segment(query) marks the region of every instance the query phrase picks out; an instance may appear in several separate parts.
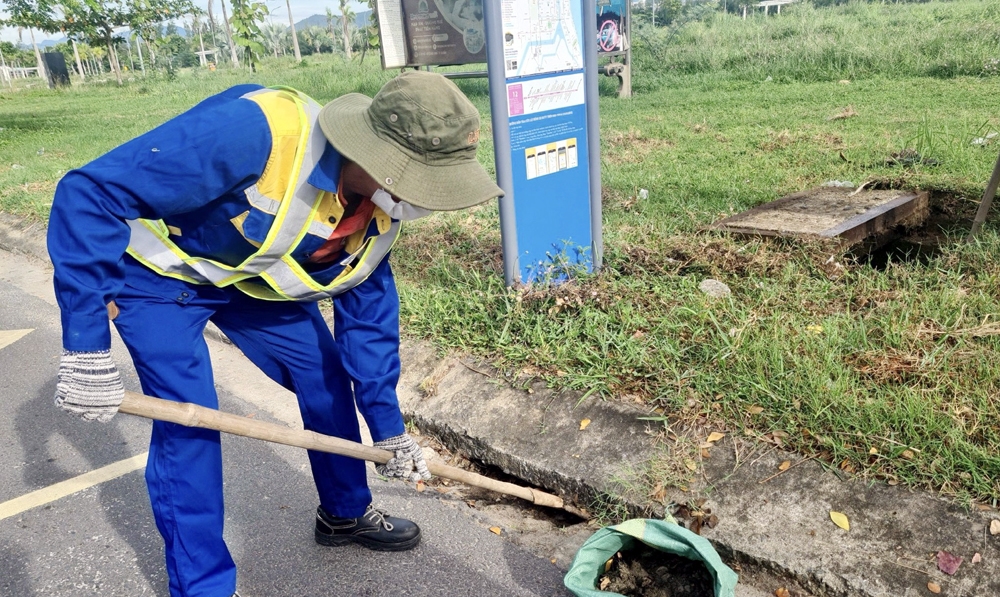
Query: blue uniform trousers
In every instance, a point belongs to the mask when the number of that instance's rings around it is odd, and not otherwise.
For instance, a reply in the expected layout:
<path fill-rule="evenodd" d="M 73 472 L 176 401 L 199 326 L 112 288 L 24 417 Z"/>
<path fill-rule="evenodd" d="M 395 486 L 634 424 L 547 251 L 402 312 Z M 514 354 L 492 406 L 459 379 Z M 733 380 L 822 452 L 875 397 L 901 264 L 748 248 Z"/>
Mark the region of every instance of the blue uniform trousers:
<path fill-rule="evenodd" d="M 131 354 L 144 394 L 217 409 L 218 403 L 208 349 L 202 333 L 210 320 L 254 363 L 271 378 L 296 394 L 306 429 L 357 442 L 361 441 L 351 384 L 330 331 L 315 303 L 272 302 L 253 299 L 237 290 L 195 285 L 158 276 L 126 257 L 126 285 L 116 299 L 120 312 L 114 323 Z M 154 421 L 146 477 L 155 522 L 164 539 L 171 597 L 229 597 L 235 590 L 236 567 L 222 538 L 224 517 L 220 436 L 219 432 Z M 361 517 L 371 500 L 363 461 L 310 450 L 309 457 L 320 503 L 327 512 L 340 517 Z"/>

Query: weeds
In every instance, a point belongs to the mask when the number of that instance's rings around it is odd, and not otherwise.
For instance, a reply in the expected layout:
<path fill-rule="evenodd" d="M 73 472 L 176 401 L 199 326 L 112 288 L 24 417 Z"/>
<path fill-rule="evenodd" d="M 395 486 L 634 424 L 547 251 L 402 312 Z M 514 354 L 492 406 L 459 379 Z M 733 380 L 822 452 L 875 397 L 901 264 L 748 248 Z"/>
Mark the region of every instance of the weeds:
<path fill-rule="evenodd" d="M 691 22 L 671 32 L 639 30 L 634 45 L 636 97 L 624 102 L 606 90 L 602 103 L 605 268 L 598 276 L 578 271 L 571 255 L 552 276 L 571 278 L 563 284 L 505 288 L 497 208 L 493 204 L 408 223 L 393 253 L 405 333 L 488 359 L 512 379 L 535 378 L 580 394 L 635 403 L 663 418 L 698 415 L 717 427 L 772 438 L 841 470 L 893 483 L 935 488 L 968 499 L 1000 501 L 1000 297 L 1000 237 L 991 221 L 973 244 L 960 243 L 996 158 L 1000 81 L 987 67 L 999 58 L 998 2 L 957 2 L 895 5 L 856 3 L 821 10 L 800 3 L 784 10 L 780 18 L 716 16 L 711 23 Z M 57 93 L 34 89 L 0 94 L 0 210 L 45 218 L 54 182 L 65 172 L 182 111 L 210 93 L 247 81 L 296 86 L 322 102 L 352 90 L 372 95 L 389 76 L 370 61 L 363 67 L 319 58 L 292 70 L 288 60 L 265 61 L 256 75 L 221 69 L 211 76 L 137 80 L 123 86 L 92 84 Z M 932 191 L 933 226 L 924 231 L 939 243 L 938 251 L 914 261 L 891 257 L 877 267 L 833 244 L 737 238 L 705 230 L 715 220 L 831 179 Z M 684 471 L 639 474 L 633 484 L 642 495 L 661 483 L 680 483 Z M 486 115 L 489 103 L 486 81 L 457 82 Z M 710 299 L 697 288 L 708 277 L 725 282 L 734 292 L 729 299 Z M 492 166 L 492 144 L 483 142 L 478 157 Z M 621 513 L 611 499 L 605 507 L 609 520 Z"/>

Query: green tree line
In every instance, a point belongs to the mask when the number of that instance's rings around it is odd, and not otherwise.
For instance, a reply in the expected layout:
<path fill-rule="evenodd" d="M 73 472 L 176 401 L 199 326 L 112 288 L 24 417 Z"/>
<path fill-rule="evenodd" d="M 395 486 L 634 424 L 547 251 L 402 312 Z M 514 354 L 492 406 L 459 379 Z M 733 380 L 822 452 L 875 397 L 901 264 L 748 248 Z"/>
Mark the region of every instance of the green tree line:
<path fill-rule="evenodd" d="M 356 16 L 345 0 L 339 0 L 338 14 L 326 8 L 326 27 L 314 25 L 295 32 L 289 3 L 289 25 L 270 21 L 268 7 L 260 0 L 220 0 L 221 19 L 216 16 L 214 0 L 209 0 L 207 10 L 198 9 L 190 0 L 0 0 L 0 6 L 8 16 L 0 20 L 0 26 L 17 28 L 20 44 L 0 44 L 0 53 L 8 66 L 37 66 L 40 75 L 44 73 L 44 65 L 36 38 L 39 32 L 50 35 L 62 34 L 66 40 L 49 49 L 63 54 L 78 76 L 112 74 L 120 84 L 126 71 L 163 70 L 170 75 L 178 68 L 200 66 L 212 68 L 226 64 L 253 68 L 265 56 L 281 57 L 293 53 L 298 61 L 304 55 L 323 53 L 343 53 L 347 58 L 368 48 L 373 31 L 355 26 Z"/>

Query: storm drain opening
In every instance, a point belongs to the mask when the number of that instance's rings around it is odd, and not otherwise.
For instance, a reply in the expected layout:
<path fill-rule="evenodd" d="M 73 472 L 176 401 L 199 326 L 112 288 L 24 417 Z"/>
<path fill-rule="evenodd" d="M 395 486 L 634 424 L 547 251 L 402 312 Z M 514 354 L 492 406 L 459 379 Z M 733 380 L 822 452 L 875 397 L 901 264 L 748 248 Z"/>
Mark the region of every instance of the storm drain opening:
<path fill-rule="evenodd" d="M 539 525 L 526 525 L 533 526 L 548 525 L 555 529 L 564 529 L 587 523 L 586 512 L 566 503 L 567 509 L 555 508 L 537 505 L 520 498 L 464 484 L 458 481 L 435 477 L 424 483 L 425 490 L 432 490 L 444 495 L 464 501 L 470 508 L 505 519 L 538 521 Z M 448 465 L 470 471 L 497 481 L 510 483 L 548 493 L 552 493 L 551 489 L 535 485 L 524 479 L 507 473 L 500 467 L 475 458 L 459 447 L 451 446 L 427 428 L 420 429 L 414 428 L 414 435 L 420 445 L 432 449 L 433 457 Z"/>

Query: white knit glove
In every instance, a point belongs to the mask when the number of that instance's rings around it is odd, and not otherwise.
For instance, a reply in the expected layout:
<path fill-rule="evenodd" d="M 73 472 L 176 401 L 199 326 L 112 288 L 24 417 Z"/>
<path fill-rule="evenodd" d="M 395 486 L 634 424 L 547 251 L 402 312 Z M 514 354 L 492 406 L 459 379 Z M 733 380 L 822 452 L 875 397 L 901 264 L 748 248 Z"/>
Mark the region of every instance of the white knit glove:
<path fill-rule="evenodd" d="M 423 450 L 409 434 L 404 433 L 374 443 L 374 447 L 394 452 L 395 456 L 386 463 L 376 465 L 376 472 L 385 477 L 406 479 L 414 482 L 421 479 L 429 480 L 431 476 L 423 456 Z"/>
<path fill-rule="evenodd" d="M 124 398 L 124 387 L 119 373 L 109 351 L 97 352 L 76 352 L 64 351 L 61 358 L 56 389 L 55 404 L 61 408 L 86 420 L 109 421 L 117 412 Z"/>

